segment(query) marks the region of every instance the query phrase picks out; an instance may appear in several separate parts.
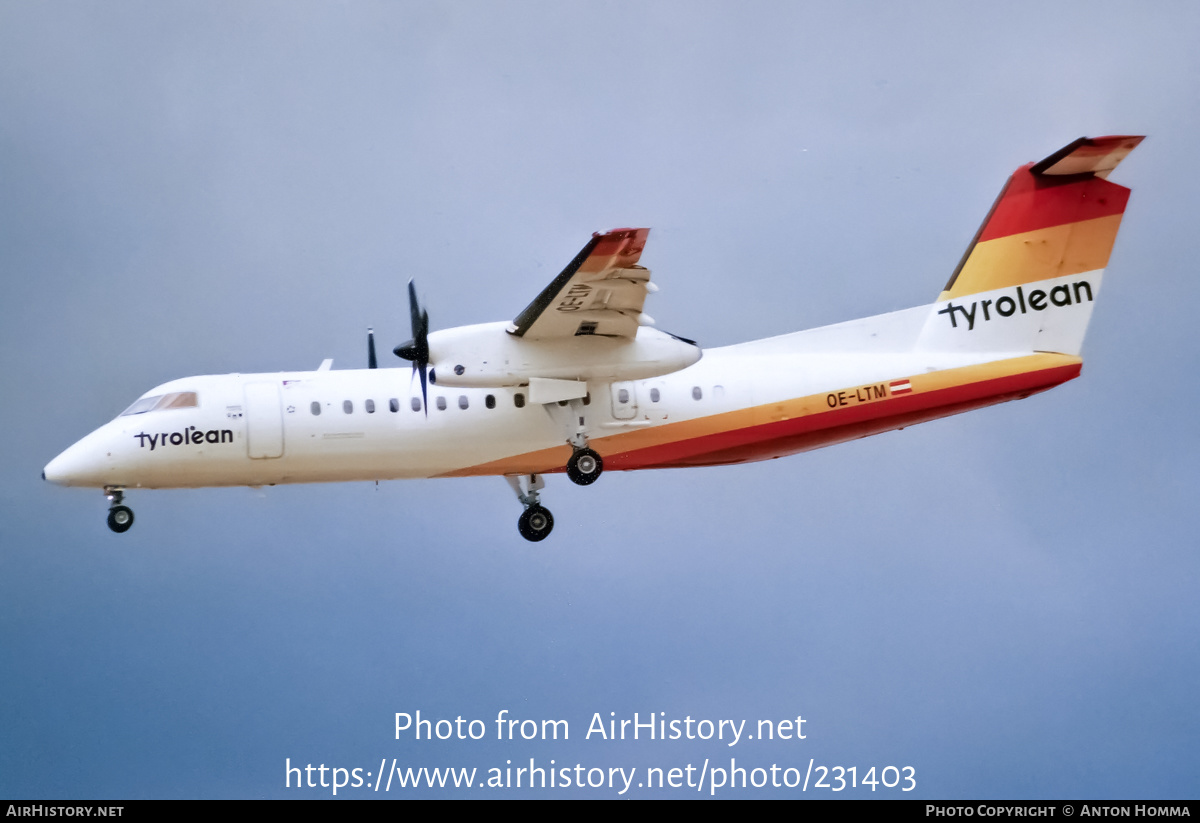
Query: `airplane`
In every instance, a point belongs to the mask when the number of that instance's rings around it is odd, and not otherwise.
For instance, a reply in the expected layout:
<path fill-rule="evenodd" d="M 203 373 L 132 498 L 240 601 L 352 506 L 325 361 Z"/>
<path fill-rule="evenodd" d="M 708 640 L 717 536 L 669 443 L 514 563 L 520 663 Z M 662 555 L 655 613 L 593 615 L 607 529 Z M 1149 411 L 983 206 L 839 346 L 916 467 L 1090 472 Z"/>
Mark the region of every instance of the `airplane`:
<path fill-rule="evenodd" d="M 704 351 L 694 341 L 657 330 L 643 309 L 647 295 L 658 290 L 640 260 L 650 229 L 626 228 L 595 234 L 574 259 L 514 320 L 432 331 L 411 280 L 408 287 L 412 339 L 393 350 L 412 370 L 378 368 L 373 331 L 368 329 L 368 369 L 333 370 L 328 359 L 316 371 L 193 376 L 154 387 L 114 419 L 66 449 L 44 468 L 43 479 L 60 485 L 102 488 L 109 502 L 108 527 L 119 534 L 131 528 L 134 512 L 122 502 L 127 490 L 497 475 L 505 478 L 522 506 L 517 529 L 530 542 L 548 537 L 555 521 L 540 499 L 546 474 L 565 472 L 571 481 L 587 487 L 608 471 L 735 464 L 790 455 L 1040 393 L 1080 375 L 1081 347 L 1130 191 L 1106 178 L 1143 136 L 1084 137 L 1012 174 L 944 289 L 933 304 Z"/>

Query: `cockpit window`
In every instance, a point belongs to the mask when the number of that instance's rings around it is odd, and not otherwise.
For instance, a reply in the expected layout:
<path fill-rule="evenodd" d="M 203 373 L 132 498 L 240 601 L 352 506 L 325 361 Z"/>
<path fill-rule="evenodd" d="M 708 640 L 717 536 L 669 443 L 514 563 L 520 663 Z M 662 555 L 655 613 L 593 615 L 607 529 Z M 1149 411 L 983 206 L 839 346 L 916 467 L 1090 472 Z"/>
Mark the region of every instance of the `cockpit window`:
<path fill-rule="evenodd" d="M 121 416 L 135 415 L 160 410 L 191 408 L 198 406 L 198 397 L 196 392 L 176 392 L 163 395 L 141 398 L 123 412 Z"/>

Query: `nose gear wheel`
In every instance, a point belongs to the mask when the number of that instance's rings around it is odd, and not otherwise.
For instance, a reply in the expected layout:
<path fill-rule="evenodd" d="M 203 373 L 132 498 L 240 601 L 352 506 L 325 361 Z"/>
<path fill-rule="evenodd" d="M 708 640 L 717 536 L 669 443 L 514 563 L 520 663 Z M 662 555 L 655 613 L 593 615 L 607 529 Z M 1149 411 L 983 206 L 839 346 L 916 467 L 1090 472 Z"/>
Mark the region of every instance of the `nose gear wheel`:
<path fill-rule="evenodd" d="M 129 507 L 122 505 L 123 497 L 123 489 L 114 487 L 108 487 L 104 489 L 107 499 L 111 502 L 107 518 L 107 526 L 114 532 L 119 534 L 128 531 L 134 523 L 134 514 Z"/>
<path fill-rule="evenodd" d="M 107 518 L 108 527 L 115 533 L 124 533 L 133 525 L 134 517 L 132 510 L 125 506 L 113 506 L 109 511 Z"/>

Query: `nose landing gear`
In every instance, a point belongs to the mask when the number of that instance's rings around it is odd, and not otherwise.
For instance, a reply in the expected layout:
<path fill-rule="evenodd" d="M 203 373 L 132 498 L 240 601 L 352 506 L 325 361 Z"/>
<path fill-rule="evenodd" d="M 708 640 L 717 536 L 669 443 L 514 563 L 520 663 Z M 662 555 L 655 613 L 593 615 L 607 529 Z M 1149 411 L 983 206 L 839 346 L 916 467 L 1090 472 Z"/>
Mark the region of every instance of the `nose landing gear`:
<path fill-rule="evenodd" d="M 111 502 L 107 518 L 107 525 L 114 533 L 125 533 L 134 523 L 134 514 L 129 507 L 122 505 L 123 497 L 123 489 L 115 487 L 105 487 L 106 498 Z"/>

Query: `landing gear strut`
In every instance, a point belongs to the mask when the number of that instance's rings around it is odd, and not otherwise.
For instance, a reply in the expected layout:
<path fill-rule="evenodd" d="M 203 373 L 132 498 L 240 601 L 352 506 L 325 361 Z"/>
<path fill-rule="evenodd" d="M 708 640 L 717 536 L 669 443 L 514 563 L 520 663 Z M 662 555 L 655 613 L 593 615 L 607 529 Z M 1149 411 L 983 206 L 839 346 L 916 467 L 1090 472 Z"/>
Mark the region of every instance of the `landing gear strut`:
<path fill-rule="evenodd" d="M 123 489 L 115 487 L 105 487 L 106 498 L 111 502 L 107 518 L 107 525 L 114 533 L 125 533 L 134 523 L 134 514 L 130 508 L 122 505 L 123 497 Z"/>
<path fill-rule="evenodd" d="M 538 542 L 546 538 L 553 529 L 554 521 L 551 512 L 539 503 L 539 490 L 544 487 L 544 480 L 539 474 L 517 476 L 506 476 L 505 478 L 525 509 L 518 520 L 518 529 L 522 537 L 531 542 Z"/>

